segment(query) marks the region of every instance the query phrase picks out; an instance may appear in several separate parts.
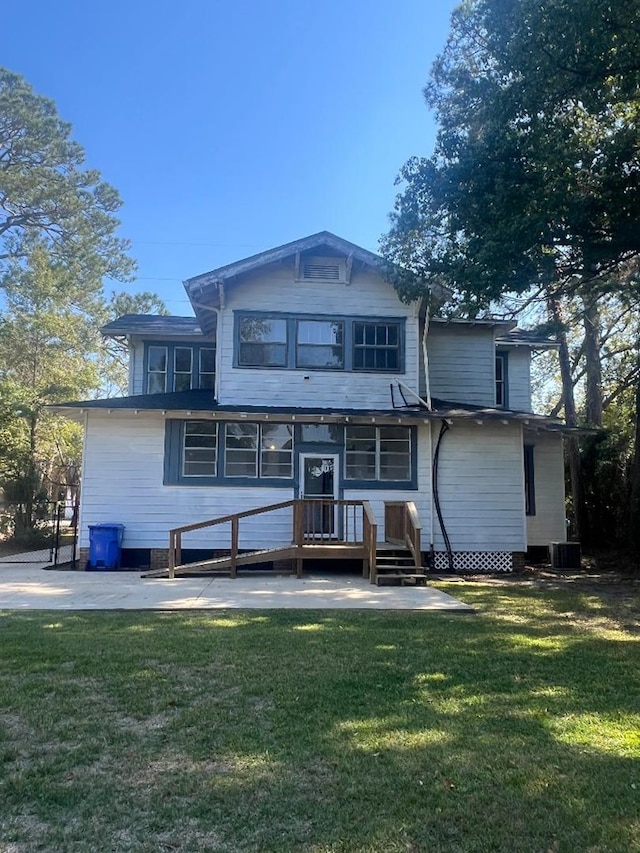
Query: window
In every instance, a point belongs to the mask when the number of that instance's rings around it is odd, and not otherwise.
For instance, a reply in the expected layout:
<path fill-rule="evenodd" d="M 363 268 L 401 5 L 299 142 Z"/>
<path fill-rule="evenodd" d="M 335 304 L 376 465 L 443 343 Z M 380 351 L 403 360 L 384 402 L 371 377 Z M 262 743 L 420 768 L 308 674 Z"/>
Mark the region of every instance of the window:
<path fill-rule="evenodd" d="M 148 344 L 146 351 L 147 375 L 146 391 L 150 394 L 172 391 L 185 391 L 193 389 L 215 389 L 215 348 L 197 345 L 173 344 L 164 345 Z"/>
<path fill-rule="evenodd" d="M 285 424 L 267 424 L 227 423 L 225 427 L 225 477 L 291 478 L 293 474 L 293 427 Z"/>
<path fill-rule="evenodd" d="M 208 421 L 194 420 L 185 422 L 182 464 L 182 474 L 186 477 L 208 476 L 215 477 L 217 472 L 217 444 L 218 424 Z"/>
<path fill-rule="evenodd" d="M 258 477 L 258 424 L 227 423 L 225 427 L 225 465 L 224 472 L 226 477 Z"/>
<path fill-rule="evenodd" d="M 343 369 L 344 365 L 343 334 L 343 322 L 323 320 L 297 320 L 297 338 L 296 367 Z"/>
<path fill-rule="evenodd" d="M 243 316 L 240 321 L 238 363 L 243 366 L 254 366 L 285 367 L 287 363 L 287 321 L 283 319 L 258 316 Z"/>
<path fill-rule="evenodd" d="M 189 347 L 175 347 L 174 352 L 174 372 L 173 391 L 179 391 L 190 390 L 193 365 L 193 350 Z"/>
<path fill-rule="evenodd" d="M 203 390 L 207 389 L 214 390 L 215 386 L 215 349 L 211 348 L 199 348 L 199 389 Z"/>
<path fill-rule="evenodd" d="M 346 478 L 352 480 L 399 481 L 411 481 L 411 431 L 409 427 L 395 426 L 355 426 L 346 428 Z"/>
<path fill-rule="evenodd" d="M 292 480 L 294 471 L 294 426 L 289 424 L 223 423 L 208 419 L 167 419 L 165 428 L 164 485 L 237 485 L 241 481 L 263 481 L 267 484 L 279 485 Z"/>
<path fill-rule="evenodd" d="M 532 516 L 536 514 L 535 497 L 534 459 L 534 445 L 524 445 L 524 476 L 525 498 L 525 511 L 527 516 Z"/>
<path fill-rule="evenodd" d="M 154 345 L 148 347 L 148 363 L 147 386 L 147 393 L 164 393 L 167 389 L 167 347 Z"/>
<path fill-rule="evenodd" d="M 396 323 L 374 323 L 354 322 L 353 358 L 353 370 L 398 371 L 400 364 L 400 326 Z"/>
<path fill-rule="evenodd" d="M 507 353 L 497 353 L 495 361 L 495 394 L 497 407 L 507 407 L 508 403 L 507 368 Z"/>
<path fill-rule="evenodd" d="M 285 424 L 262 424 L 261 429 L 261 444 L 260 477 L 265 478 L 291 478 L 293 474 L 293 427 Z"/>
<path fill-rule="evenodd" d="M 307 316 L 290 314 L 274 315 L 255 313 L 235 312 L 235 349 L 234 362 L 237 367 L 258 367 L 312 370 L 404 373 L 405 318 L 383 319 L 375 318 Z"/>

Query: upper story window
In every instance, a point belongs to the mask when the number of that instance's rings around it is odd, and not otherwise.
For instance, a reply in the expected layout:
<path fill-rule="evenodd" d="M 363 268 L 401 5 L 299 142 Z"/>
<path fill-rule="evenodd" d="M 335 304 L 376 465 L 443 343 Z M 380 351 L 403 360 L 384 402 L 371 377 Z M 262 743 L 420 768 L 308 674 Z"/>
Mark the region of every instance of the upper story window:
<path fill-rule="evenodd" d="M 240 321 L 239 338 L 238 363 L 243 366 L 263 366 L 270 367 L 287 366 L 287 320 L 260 315 L 243 316 Z"/>
<path fill-rule="evenodd" d="M 332 370 L 404 373 L 405 318 L 312 317 L 301 315 L 235 312 L 236 331 L 235 356 L 234 362 L 237 367 L 257 367 L 314 370 Z"/>
<path fill-rule="evenodd" d="M 398 323 L 385 323 L 355 322 L 354 327 L 354 341 L 353 366 L 355 370 L 398 371 L 400 364 L 400 327 Z"/>
<path fill-rule="evenodd" d="M 344 323 L 340 321 L 322 320 L 297 320 L 296 356 L 296 367 L 302 367 L 336 369 L 344 369 Z"/>
<path fill-rule="evenodd" d="M 508 404 L 507 364 L 507 353 L 497 353 L 495 360 L 495 390 L 496 406 L 506 408 Z"/>
<path fill-rule="evenodd" d="M 167 344 L 148 344 L 146 348 L 146 393 L 152 394 L 195 389 L 215 389 L 215 348 L 203 345 Z"/>

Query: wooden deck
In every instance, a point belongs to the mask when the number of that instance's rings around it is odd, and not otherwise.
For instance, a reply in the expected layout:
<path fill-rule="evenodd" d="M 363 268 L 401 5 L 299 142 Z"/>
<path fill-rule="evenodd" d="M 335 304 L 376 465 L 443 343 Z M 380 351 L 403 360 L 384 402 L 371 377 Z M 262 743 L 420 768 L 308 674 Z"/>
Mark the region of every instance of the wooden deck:
<path fill-rule="evenodd" d="M 205 574 L 237 577 L 237 569 L 268 562 L 292 561 L 297 576 L 301 577 L 304 560 L 335 560 L 348 559 L 362 561 L 362 577 L 369 577 L 372 583 L 415 581 L 423 574 L 420 549 L 420 526 L 413 503 L 391 502 L 385 508 L 385 526 L 392 535 L 392 542 L 377 543 L 378 526 L 369 501 L 324 500 L 296 499 L 253 509 L 173 529 L 169 533 L 169 559 L 167 568 L 145 572 L 143 576 L 173 578 L 180 575 Z M 244 551 L 239 550 L 241 521 L 266 514 L 291 508 L 292 541 L 277 547 Z M 187 563 L 182 562 L 183 534 L 230 523 L 229 554 Z M 406 552 L 398 554 L 398 548 Z"/>

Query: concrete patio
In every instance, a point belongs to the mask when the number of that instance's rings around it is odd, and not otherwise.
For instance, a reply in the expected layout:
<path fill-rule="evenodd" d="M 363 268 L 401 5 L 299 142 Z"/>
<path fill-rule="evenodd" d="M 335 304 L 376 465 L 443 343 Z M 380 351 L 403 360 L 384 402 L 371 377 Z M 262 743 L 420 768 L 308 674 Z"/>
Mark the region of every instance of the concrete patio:
<path fill-rule="evenodd" d="M 104 610 L 108 609 L 141 610 L 223 609 L 357 609 L 473 612 L 472 608 L 449 595 L 431 587 L 378 587 L 359 577 L 350 575 L 313 574 L 299 579 L 288 576 L 258 576 L 233 579 L 207 577 L 167 579 L 142 579 L 137 572 L 89 572 L 46 569 L 38 565 L 17 565 L 4 561 L 0 566 L 0 610 Z"/>

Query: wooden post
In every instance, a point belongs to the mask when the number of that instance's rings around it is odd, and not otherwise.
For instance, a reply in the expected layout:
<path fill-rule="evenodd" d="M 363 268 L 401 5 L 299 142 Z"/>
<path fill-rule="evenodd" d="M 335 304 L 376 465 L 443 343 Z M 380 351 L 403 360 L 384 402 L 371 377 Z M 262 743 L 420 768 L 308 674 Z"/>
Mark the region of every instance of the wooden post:
<path fill-rule="evenodd" d="M 230 574 L 231 578 L 236 578 L 237 574 L 237 570 L 236 561 L 238 552 L 239 532 L 239 520 L 237 516 L 231 519 L 231 557 Z"/>
<path fill-rule="evenodd" d="M 374 585 L 377 581 L 376 548 L 377 548 L 377 524 L 371 524 L 370 551 L 369 557 L 370 575 L 370 582 Z"/>
<path fill-rule="evenodd" d="M 178 532 L 176 535 L 175 544 L 176 553 L 175 554 L 175 565 L 179 566 L 182 565 L 182 533 Z"/>
<path fill-rule="evenodd" d="M 175 579 L 175 534 L 170 530 L 169 537 L 169 546 L 168 563 L 169 579 Z"/>

